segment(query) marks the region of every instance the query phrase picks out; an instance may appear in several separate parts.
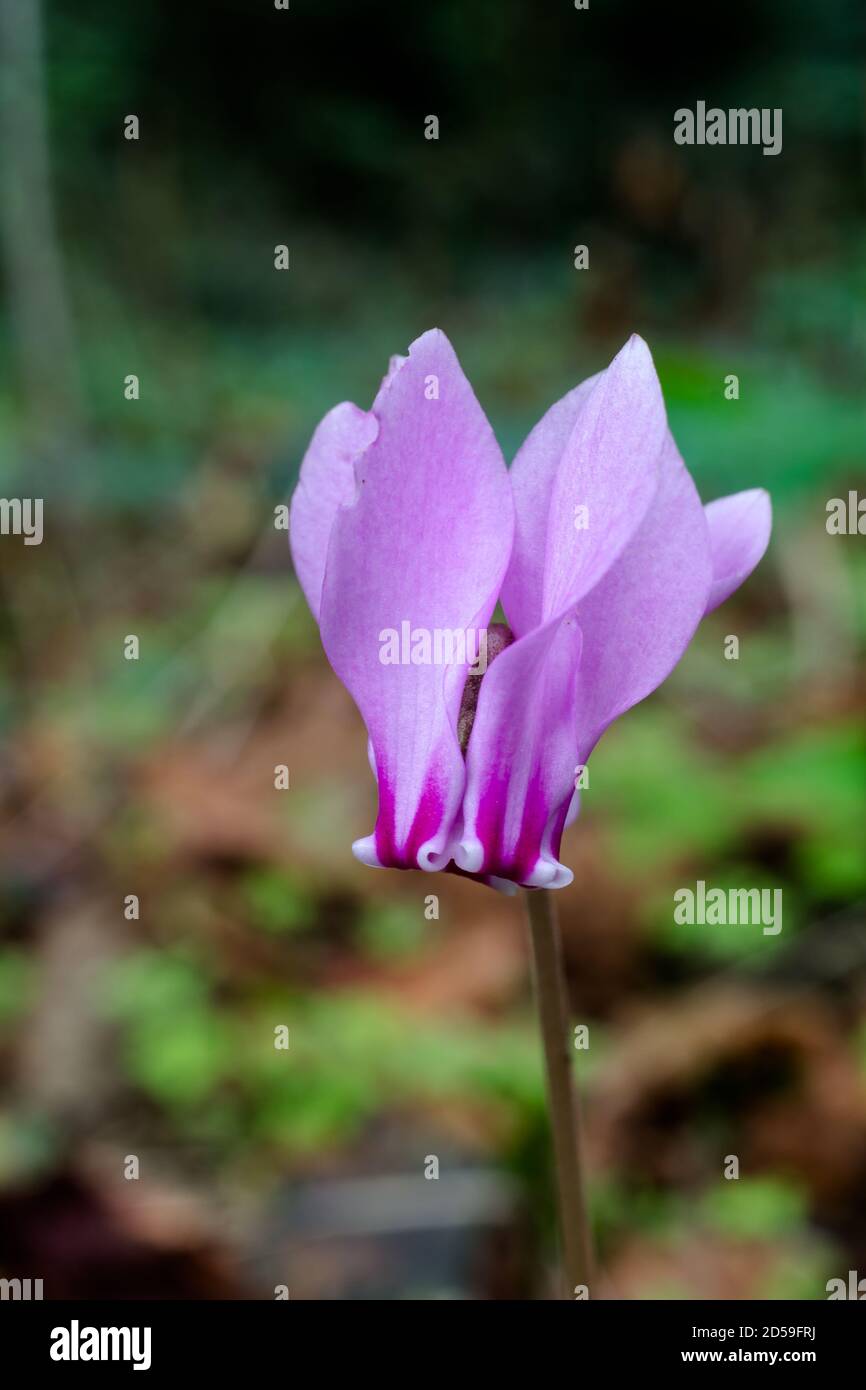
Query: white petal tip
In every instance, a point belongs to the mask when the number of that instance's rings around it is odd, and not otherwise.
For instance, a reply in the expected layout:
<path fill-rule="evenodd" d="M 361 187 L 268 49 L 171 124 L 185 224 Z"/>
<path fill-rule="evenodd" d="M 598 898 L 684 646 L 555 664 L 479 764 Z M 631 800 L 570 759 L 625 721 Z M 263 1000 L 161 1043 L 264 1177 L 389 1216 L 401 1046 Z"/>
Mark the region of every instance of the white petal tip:
<path fill-rule="evenodd" d="M 549 859 L 540 859 L 531 874 L 524 883 L 526 887 L 556 889 L 568 886 L 573 880 L 574 875 L 572 871 L 557 861 Z"/>
<path fill-rule="evenodd" d="M 453 855 L 456 865 L 465 872 L 476 874 L 480 872 L 484 858 L 484 849 L 480 840 L 476 837 L 468 837 L 460 840 L 453 850 Z"/>
<path fill-rule="evenodd" d="M 352 844 L 352 853 L 360 862 L 370 867 L 379 868 L 384 867 L 378 858 L 375 846 L 375 839 L 372 835 L 356 841 Z"/>
<path fill-rule="evenodd" d="M 416 858 L 419 869 L 428 872 L 434 872 L 443 869 L 452 856 L 449 848 L 443 849 L 438 845 L 436 839 L 425 842 L 419 849 Z"/>

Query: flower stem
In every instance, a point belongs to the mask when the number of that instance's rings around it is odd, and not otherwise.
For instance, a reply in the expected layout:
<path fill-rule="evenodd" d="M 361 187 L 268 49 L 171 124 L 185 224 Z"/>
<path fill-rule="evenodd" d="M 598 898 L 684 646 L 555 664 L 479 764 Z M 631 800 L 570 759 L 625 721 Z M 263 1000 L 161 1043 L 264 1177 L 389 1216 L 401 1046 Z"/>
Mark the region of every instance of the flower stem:
<path fill-rule="evenodd" d="M 535 990 L 544 1051 L 547 1089 L 552 1126 L 564 1268 L 567 1291 L 564 1297 L 573 1298 L 576 1285 L 585 1285 L 591 1295 L 593 1266 L 592 1242 L 586 1202 L 580 1107 L 572 1073 L 570 1028 L 558 921 L 552 893 L 546 890 L 532 890 L 524 893 L 531 943 Z"/>

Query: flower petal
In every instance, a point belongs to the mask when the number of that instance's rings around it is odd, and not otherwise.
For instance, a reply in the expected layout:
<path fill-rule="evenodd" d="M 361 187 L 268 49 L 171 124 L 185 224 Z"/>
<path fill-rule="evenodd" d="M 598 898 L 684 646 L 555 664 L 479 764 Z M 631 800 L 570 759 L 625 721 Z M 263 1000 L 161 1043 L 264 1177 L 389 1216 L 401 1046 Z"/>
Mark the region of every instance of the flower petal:
<path fill-rule="evenodd" d="M 557 861 L 562 830 L 575 806 L 575 775 L 610 722 L 660 684 L 682 655 L 703 614 L 711 579 L 708 527 L 698 494 L 669 434 L 661 451 L 658 486 L 642 522 L 610 568 L 574 608 L 522 637 L 498 656 L 481 682 L 476 716 L 468 744 L 464 822 L 456 838 L 454 860 L 464 871 L 497 876 L 530 886 L 560 887 L 570 881 L 572 874 Z"/>
<path fill-rule="evenodd" d="M 555 405 L 533 430 L 515 460 L 512 471 L 516 516 L 515 547 L 503 591 L 503 602 L 513 630 L 519 635 L 563 612 L 589 591 L 613 564 L 643 520 L 657 485 L 659 460 L 666 435 L 666 417 L 660 386 L 647 345 L 634 334 L 605 371 L 581 385 Z"/>
<path fill-rule="evenodd" d="M 425 869 L 441 868 L 464 786 L 465 770 L 455 728 L 473 639 L 491 618 L 511 548 L 513 508 L 507 472 L 497 442 L 447 339 L 435 329 L 411 344 L 408 358 L 391 372 L 376 401 L 379 433 L 357 464 L 354 501 L 339 509 L 331 532 L 322 596 L 321 628 L 326 654 L 362 712 L 372 745 L 379 790 L 379 814 L 374 835 L 354 846 L 357 856 L 368 863 Z M 421 632 L 431 642 L 437 632 L 469 640 L 469 658 L 442 664 L 405 662 L 402 657 L 425 654 L 410 636 Z M 383 664 L 383 640 L 393 632 L 400 647 L 398 664 Z"/>
<path fill-rule="evenodd" d="M 672 437 L 668 435 L 662 458 L 658 489 L 643 522 L 616 563 L 578 606 L 577 615 L 583 635 L 583 651 L 579 676 L 577 761 L 584 763 L 603 732 L 614 719 L 652 692 L 668 675 L 685 651 L 704 612 L 712 575 L 707 521 L 694 484 L 680 456 Z"/>
<path fill-rule="evenodd" d="M 298 483 L 291 502 L 289 539 L 295 571 L 313 614 L 318 621 L 329 537 L 339 506 L 351 502 L 355 492 L 354 463 L 374 440 L 378 432 L 378 422 L 373 412 L 364 412 L 352 403 L 343 402 L 327 413 L 315 431 L 301 465 Z"/>
<path fill-rule="evenodd" d="M 678 509 L 698 528 L 706 574 L 701 603 L 710 580 L 706 526 L 699 500 L 680 462 L 667 465 L 667 475 L 681 470 L 691 491 L 682 507 L 669 475 L 661 488 L 668 435 L 663 399 L 649 351 L 641 339 L 632 337 L 605 372 L 576 388 L 551 409 L 527 439 L 511 470 L 516 516 L 515 542 L 502 600 L 518 640 L 498 657 L 481 682 L 477 711 L 467 750 L 467 780 L 462 823 L 454 847 L 455 862 L 464 871 L 507 879 L 529 886 L 562 887 L 572 874 L 558 862 L 561 834 L 571 809 L 576 809 L 575 778 L 588 706 L 606 708 L 609 693 L 586 689 L 581 652 L 584 608 L 597 630 L 596 591 L 618 594 L 616 574 L 625 565 L 625 588 L 633 567 L 640 584 L 651 589 L 654 582 L 639 570 L 655 562 L 655 513 L 664 525 L 679 522 Z M 632 645 L 636 634 L 625 615 L 625 647 Z M 594 658 L 603 680 L 605 650 Z M 621 639 L 615 631 L 607 640 L 616 649 Z M 693 627 L 702 612 L 696 606 Z"/>
<path fill-rule="evenodd" d="M 581 383 L 549 408 L 531 431 L 517 453 L 510 470 L 515 516 L 514 543 L 510 562 L 503 586 L 502 599 L 511 629 L 519 637 L 541 625 L 548 524 L 551 497 L 558 469 L 582 406 L 603 374 L 599 373 Z"/>
<path fill-rule="evenodd" d="M 752 489 L 720 498 L 704 507 L 709 529 L 713 576 L 706 612 L 711 612 L 728 598 L 754 570 L 767 549 L 772 525 L 772 510 L 769 495 L 764 489 Z"/>
<path fill-rule="evenodd" d="M 453 853 L 458 868 L 475 875 L 505 879 L 527 886 L 558 888 L 572 881 L 572 873 L 558 862 L 561 835 L 574 789 L 578 675 L 582 638 L 573 615 L 565 614 L 522 637 L 498 655 L 481 680 L 477 710 L 467 749 L 467 782 L 463 805 L 463 823 L 456 835 Z"/>

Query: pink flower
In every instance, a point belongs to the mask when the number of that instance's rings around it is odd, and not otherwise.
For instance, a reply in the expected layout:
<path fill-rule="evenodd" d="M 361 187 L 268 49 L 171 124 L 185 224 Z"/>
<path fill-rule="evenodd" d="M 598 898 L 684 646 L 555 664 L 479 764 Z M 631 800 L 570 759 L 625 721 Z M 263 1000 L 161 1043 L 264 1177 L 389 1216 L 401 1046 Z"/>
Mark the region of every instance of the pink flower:
<path fill-rule="evenodd" d="M 757 488 L 703 506 L 669 431 L 660 387 L 647 345 L 634 335 L 605 371 L 579 385 L 551 408 L 527 437 L 509 473 L 493 433 L 445 335 L 434 329 L 413 342 L 407 358 L 394 358 L 369 413 L 345 402 L 331 410 L 318 426 L 305 457 L 291 508 L 291 547 L 298 578 L 319 624 L 325 652 L 364 717 L 380 794 L 375 832 L 352 847 L 360 861 L 382 867 L 458 870 L 499 886 L 562 887 L 573 877 L 559 861 L 560 839 L 571 808 L 576 813 L 575 774 L 612 721 L 659 686 L 682 656 L 701 619 L 744 581 L 767 549 L 771 523 L 770 497 Z M 466 679 L 501 596 L 510 629 L 484 674 Z"/>

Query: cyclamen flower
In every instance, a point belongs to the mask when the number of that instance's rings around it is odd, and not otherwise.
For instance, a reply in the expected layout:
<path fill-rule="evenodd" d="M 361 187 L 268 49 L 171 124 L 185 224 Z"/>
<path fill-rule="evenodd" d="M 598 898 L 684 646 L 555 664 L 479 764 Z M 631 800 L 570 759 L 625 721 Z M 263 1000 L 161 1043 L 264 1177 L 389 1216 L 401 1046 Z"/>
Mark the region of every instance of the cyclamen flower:
<path fill-rule="evenodd" d="M 573 876 L 559 861 L 560 840 L 570 812 L 576 815 L 575 775 L 612 721 L 659 686 L 680 659 L 701 620 L 746 579 L 767 548 L 771 522 L 769 497 L 757 488 L 703 506 L 668 428 L 660 386 L 647 345 L 634 335 L 606 370 L 578 386 L 550 408 L 525 441 L 509 473 L 493 433 L 445 335 L 433 329 L 392 362 L 369 413 L 344 402 L 321 420 L 303 461 L 289 520 L 293 561 L 332 666 L 353 697 L 366 725 L 380 802 L 375 831 L 352 846 L 358 859 L 377 867 L 460 871 L 497 886 L 563 887 Z M 488 629 L 500 597 L 509 627 L 484 675 L 467 677 L 472 657 L 442 665 L 424 659 L 383 660 L 383 638 L 390 633 L 474 633 Z"/>

